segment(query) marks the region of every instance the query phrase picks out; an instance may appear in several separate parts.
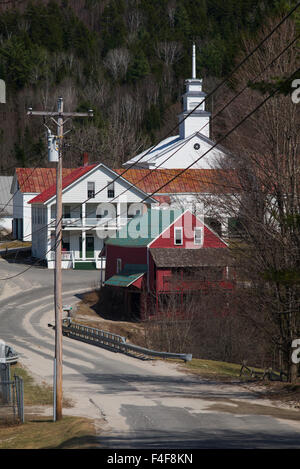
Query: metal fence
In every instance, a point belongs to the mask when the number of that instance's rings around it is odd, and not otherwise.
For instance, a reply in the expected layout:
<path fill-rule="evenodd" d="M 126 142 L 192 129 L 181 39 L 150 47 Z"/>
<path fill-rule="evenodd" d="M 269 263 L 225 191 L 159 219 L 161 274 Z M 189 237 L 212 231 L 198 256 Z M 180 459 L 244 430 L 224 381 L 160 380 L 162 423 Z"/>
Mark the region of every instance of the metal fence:
<path fill-rule="evenodd" d="M 141 358 L 146 358 L 147 356 L 154 357 L 180 359 L 186 362 L 192 360 L 192 354 L 187 354 L 163 352 L 151 350 L 146 348 L 127 343 L 126 338 L 109 332 L 86 326 L 73 322 L 71 318 L 63 319 L 62 329 L 63 335 L 78 340 L 105 348 L 116 352 L 129 354 Z"/>
<path fill-rule="evenodd" d="M 24 388 L 23 379 L 15 375 L 11 380 L 11 373 L 10 364 L 0 364 L 0 421 L 7 423 L 24 423 Z"/>

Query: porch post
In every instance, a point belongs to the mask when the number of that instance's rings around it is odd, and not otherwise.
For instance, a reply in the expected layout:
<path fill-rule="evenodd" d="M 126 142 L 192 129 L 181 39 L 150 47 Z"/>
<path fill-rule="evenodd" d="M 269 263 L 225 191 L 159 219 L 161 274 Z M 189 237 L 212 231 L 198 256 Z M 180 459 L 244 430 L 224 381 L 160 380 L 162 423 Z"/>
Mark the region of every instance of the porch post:
<path fill-rule="evenodd" d="M 121 205 L 119 201 L 117 204 L 117 214 L 116 225 L 119 226 L 121 225 Z"/>
<path fill-rule="evenodd" d="M 82 206 L 82 226 L 85 226 L 86 216 L 86 203 L 83 203 Z"/>
<path fill-rule="evenodd" d="M 82 231 L 82 259 L 85 260 L 86 260 L 86 231 Z"/>

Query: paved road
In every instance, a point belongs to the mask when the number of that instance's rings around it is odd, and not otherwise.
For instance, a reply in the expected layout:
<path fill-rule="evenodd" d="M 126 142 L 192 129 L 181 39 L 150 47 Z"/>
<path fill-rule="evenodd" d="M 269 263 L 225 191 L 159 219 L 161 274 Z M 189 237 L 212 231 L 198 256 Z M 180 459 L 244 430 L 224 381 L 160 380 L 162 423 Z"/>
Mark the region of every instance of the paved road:
<path fill-rule="evenodd" d="M 64 414 L 87 416 L 96 419 L 100 432 L 99 445 L 106 448 L 149 448 L 153 449 L 174 448 L 184 449 L 203 448 L 300 448 L 300 412 L 278 408 L 258 398 L 254 393 L 239 385 L 216 383 L 183 373 L 177 365 L 149 361 L 145 362 L 65 338 L 63 342 L 63 379 L 64 395 L 73 401 L 73 408 L 64 409 Z M 0 337 L 15 347 L 21 355 L 21 361 L 37 379 L 52 383 L 54 340 L 53 330 L 47 327 L 48 322 L 53 322 L 53 272 L 42 268 L 32 268 L 24 275 L 0 284 L 2 293 L 0 297 Z M 94 286 L 97 281 L 98 271 L 63 271 L 64 303 L 74 303 L 78 300 L 77 294 Z M 20 272 L 25 266 L 12 264 L 0 259 L 0 278 Z"/>

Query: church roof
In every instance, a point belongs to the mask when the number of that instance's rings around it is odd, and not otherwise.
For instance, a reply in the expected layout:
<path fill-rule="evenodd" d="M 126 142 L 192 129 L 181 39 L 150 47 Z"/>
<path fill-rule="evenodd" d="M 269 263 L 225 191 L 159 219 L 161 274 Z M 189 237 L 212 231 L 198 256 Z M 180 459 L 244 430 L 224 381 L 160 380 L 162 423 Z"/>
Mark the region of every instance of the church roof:
<path fill-rule="evenodd" d="M 128 169 L 124 175 L 127 180 L 148 194 L 160 194 L 215 193 L 230 193 L 239 188 L 235 179 L 233 171 L 229 170 L 207 169 L 188 169 L 181 175 L 182 169 Z M 125 169 L 115 169 L 114 171 L 119 174 L 123 173 Z M 175 177 L 171 183 L 167 182 Z M 165 186 L 161 189 L 159 188 Z"/>
<path fill-rule="evenodd" d="M 124 167 L 129 168 L 132 164 L 139 168 L 153 168 L 156 166 L 163 168 L 168 164 L 173 164 L 173 161 L 176 161 L 176 157 L 179 152 L 185 153 L 188 150 L 189 144 L 193 139 L 197 139 L 201 145 L 203 142 L 203 147 L 214 147 L 211 153 L 209 151 L 204 158 L 205 160 L 213 158 L 216 153 L 221 154 L 226 154 L 230 153 L 222 145 L 216 145 L 216 143 L 205 135 L 199 132 L 195 132 L 186 138 L 182 138 L 178 135 L 163 140 L 154 147 L 151 147 L 123 164 Z M 193 157 L 195 161 L 202 155 L 198 154 Z M 201 111 L 202 115 L 206 112 Z M 201 165 L 201 160 L 198 161 Z M 198 168 L 196 164 L 195 169 Z M 194 118 L 197 114 L 196 112 Z"/>
<path fill-rule="evenodd" d="M 183 142 L 179 135 L 175 135 L 177 136 L 172 136 L 167 138 L 163 140 L 157 145 L 150 148 L 142 152 L 125 163 L 123 166 L 129 166 L 134 163 L 137 163 L 141 165 L 144 163 L 148 163 L 149 161 L 154 160 L 159 156 L 163 155 L 166 152 L 170 150 L 180 142 Z"/>

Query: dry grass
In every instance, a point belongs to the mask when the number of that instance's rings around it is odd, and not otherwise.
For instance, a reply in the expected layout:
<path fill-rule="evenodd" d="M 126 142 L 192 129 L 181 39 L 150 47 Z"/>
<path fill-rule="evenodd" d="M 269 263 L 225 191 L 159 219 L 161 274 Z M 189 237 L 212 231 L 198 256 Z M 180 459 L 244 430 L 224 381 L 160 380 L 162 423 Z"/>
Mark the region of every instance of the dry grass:
<path fill-rule="evenodd" d="M 12 248 L 18 248 L 31 247 L 32 242 L 24 242 L 17 240 L 12 240 L 14 241 L 10 241 L 2 242 L 0 244 L 0 250 Z"/>
<path fill-rule="evenodd" d="M 92 327 L 93 327 L 126 337 L 128 341 L 138 345 L 145 346 L 144 331 L 144 324 L 135 322 L 112 320 L 102 316 L 98 307 L 99 299 L 99 295 L 97 291 L 92 291 L 84 294 L 81 302 L 77 306 L 76 314 L 74 318 L 76 322 Z"/>
<path fill-rule="evenodd" d="M 25 424 L 14 424 L 6 422 L 0 422 L 0 449 L 78 449 L 99 448 L 99 441 L 97 437 L 94 422 L 89 419 L 74 417 L 63 417 L 61 421 L 53 422 L 53 418 L 45 417 L 44 413 L 52 414 L 53 398 L 52 386 L 47 385 L 46 383 L 36 384 L 25 368 L 18 364 L 11 367 L 11 376 L 15 374 L 22 378 L 24 382 L 24 392 Z M 69 400 L 63 399 L 63 408 L 70 407 L 73 405 Z M 43 416 L 38 414 L 42 412 Z"/>
<path fill-rule="evenodd" d="M 82 449 L 99 448 L 99 441 L 96 435 L 95 428 L 92 420 L 74 417 L 64 417 L 61 421 L 53 422 L 46 418 L 36 417 L 22 425 L 0 426 L 0 449 Z"/>
<path fill-rule="evenodd" d="M 11 366 L 11 376 L 16 375 L 23 379 L 24 385 L 24 406 L 38 406 L 40 405 L 45 406 L 53 404 L 53 390 L 51 385 L 50 387 L 47 383 L 43 382 L 41 384 L 37 384 L 29 373 L 24 367 L 19 364 Z M 63 398 L 63 406 L 69 408 L 73 406 L 70 400 Z"/>

